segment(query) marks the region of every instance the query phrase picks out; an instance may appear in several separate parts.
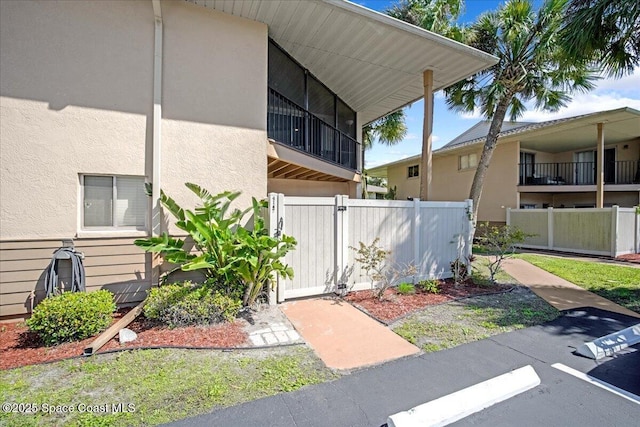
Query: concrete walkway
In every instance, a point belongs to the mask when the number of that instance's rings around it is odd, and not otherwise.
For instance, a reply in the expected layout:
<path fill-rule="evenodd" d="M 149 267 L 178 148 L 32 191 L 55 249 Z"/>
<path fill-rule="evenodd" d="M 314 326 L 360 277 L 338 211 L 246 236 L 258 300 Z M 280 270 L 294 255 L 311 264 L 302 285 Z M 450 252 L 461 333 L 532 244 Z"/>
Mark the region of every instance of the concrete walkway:
<path fill-rule="evenodd" d="M 318 298 L 288 302 L 281 305 L 281 309 L 305 340 L 328 367 L 343 370 L 352 369 L 372 365 L 418 353 L 420 349 L 407 342 L 388 328 L 382 325 L 352 306 L 348 303 L 334 298 Z"/>
<path fill-rule="evenodd" d="M 504 271 L 523 285 L 528 287 L 535 293 L 559 310 L 567 310 L 582 307 L 592 307 L 636 317 L 640 317 L 640 314 L 636 313 L 609 300 L 586 290 L 568 281 L 554 275 L 523 260 L 511 258 L 505 261 L 503 265 Z"/>

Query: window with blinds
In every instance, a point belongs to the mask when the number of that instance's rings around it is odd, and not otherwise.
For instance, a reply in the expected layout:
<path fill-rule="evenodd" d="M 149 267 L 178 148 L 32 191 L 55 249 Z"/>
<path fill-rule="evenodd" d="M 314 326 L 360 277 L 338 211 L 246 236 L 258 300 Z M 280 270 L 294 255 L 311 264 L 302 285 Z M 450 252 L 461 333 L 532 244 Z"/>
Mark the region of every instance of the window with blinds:
<path fill-rule="evenodd" d="M 144 177 L 124 176 L 102 176 L 84 175 L 82 179 L 83 215 L 82 224 L 83 228 L 116 228 L 145 229 L 148 205 L 148 198 L 145 193 L 144 186 Z"/>
<path fill-rule="evenodd" d="M 477 154 L 473 153 L 471 154 L 470 154 L 459 156 L 459 170 L 462 170 L 469 169 L 477 167 L 477 161 L 478 159 Z"/>

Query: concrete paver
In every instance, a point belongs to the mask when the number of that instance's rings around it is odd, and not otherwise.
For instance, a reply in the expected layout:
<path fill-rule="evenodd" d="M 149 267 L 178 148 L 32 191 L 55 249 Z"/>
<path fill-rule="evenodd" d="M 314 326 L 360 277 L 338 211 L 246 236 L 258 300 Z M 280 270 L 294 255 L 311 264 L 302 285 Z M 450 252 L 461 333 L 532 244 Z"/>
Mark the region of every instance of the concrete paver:
<path fill-rule="evenodd" d="M 349 304 L 340 300 L 326 298 L 294 301 L 282 304 L 281 309 L 305 340 L 328 367 L 336 369 L 352 369 L 379 363 L 418 353 L 420 349 L 407 342 L 392 331 L 374 320 Z"/>
<path fill-rule="evenodd" d="M 259 346 L 285 344 L 298 343 L 302 341 L 298 333 L 293 328 L 282 314 L 279 315 L 283 316 L 283 321 L 279 322 L 274 322 L 258 326 L 265 326 L 257 330 L 255 325 L 247 331 L 249 335 L 249 339 L 253 346 Z M 273 313 L 279 308 L 269 308 Z"/>
<path fill-rule="evenodd" d="M 567 310 L 582 307 L 592 307 L 636 317 L 640 317 L 640 314 L 636 313 L 609 300 L 586 290 L 570 282 L 552 274 L 523 260 L 511 258 L 505 261 L 503 265 L 504 271 L 523 285 L 528 287 L 535 293 L 559 310 Z"/>

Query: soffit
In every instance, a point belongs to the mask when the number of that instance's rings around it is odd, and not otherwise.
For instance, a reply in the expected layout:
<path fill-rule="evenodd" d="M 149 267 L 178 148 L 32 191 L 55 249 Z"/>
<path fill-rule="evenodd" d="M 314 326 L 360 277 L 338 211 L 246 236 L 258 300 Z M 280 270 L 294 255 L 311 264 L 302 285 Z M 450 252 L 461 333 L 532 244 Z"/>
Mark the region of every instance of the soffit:
<path fill-rule="evenodd" d="M 629 141 L 640 138 L 640 111 L 626 107 L 618 109 L 530 124 L 505 130 L 499 134 L 498 143 L 520 141 L 520 148 L 555 153 L 595 147 L 597 143 L 597 123 L 603 123 L 604 129 L 605 144 L 611 144 Z M 481 147 L 484 143 L 486 135 L 469 141 L 461 142 L 454 146 L 447 145 L 435 151 L 434 156 L 448 155 L 452 152 L 457 152 L 475 146 Z"/>
<path fill-rule="evenodd" d="M 640 112 L 629 109 L 623 109 L 593 115 L 545 129 L 540 129 L 529 134 L 523 134 L 520 140 L 521 148 L 555 153 L 585 149 L 594 149 L 597 145 L 597 123 L 603 123 L 604 136 L 606 145 L 629 141 L 640 138 Z"/>
<path fill-rule="evenodd" d="M 267 24 L 269 35 L 293 57 L 359 113 L 360 122 L 364 125 L 423 97 L 423 72 L 428 69 L 433 70 L 434 91 L 445 88 L 486 68 L 498 61 L 493 56 L 366 8 L 343 0 L 185 0 L 201 6 Z"/>

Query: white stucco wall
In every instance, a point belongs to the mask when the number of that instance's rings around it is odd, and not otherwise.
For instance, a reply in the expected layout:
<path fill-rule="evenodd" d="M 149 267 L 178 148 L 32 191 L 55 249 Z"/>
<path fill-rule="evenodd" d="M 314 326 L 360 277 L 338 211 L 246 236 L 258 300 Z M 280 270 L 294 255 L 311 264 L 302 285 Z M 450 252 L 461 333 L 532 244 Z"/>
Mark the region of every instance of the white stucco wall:
<path fill-rule="evenodd" d="M 78 230 L 78 211 L 79 173 L 150 176 L 150 154 L 152 123 L 154 21 L 151 1 L 107 2 L 3 1 L 0 7 L 0 240 L 75 237 Z M 162 188 L 179 201 L 188 204 L 193 200 L 182 183 L 192 180 L 214 191 L 242 190 L 244 205 L 253 196 L 266 197 L 266 105 L 267 29 L 264 25 L 183 3 L 163 2 L 164 32 L 162 149 Z"/>
<path fill-rule="evenodd" d="M 191 205 L 198 200 L 183 184 L 188 181 L 196 183 L 215 193 L 227 190 L 243 192 L 237 206 L 244 208 L 251 205 L 251 197 L 264 198 L 267 194 L 266 118 L 267 114 L 267 31 L 266 25 L 189 4 L 170 2 L 163 2 L 164 28 L 163 110 L 162 133 L 162 188 L 180 203 Z"/>

